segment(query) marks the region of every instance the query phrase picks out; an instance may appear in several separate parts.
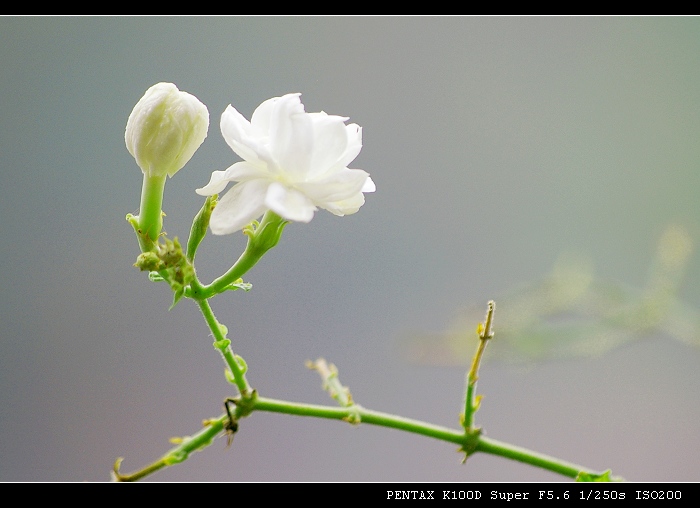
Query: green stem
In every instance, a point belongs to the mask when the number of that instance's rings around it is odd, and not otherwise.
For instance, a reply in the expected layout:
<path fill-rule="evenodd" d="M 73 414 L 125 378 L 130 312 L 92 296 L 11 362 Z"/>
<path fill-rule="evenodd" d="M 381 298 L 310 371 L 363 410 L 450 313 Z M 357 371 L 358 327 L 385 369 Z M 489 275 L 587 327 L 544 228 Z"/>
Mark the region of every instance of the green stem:
<path fill-rule="evenodd" d="M 513 445 L 488 438 L 480 436 L 476 445 L 475 452 L 481 452 L 499 456 L 538 467 L 547 470 L 575 479 L 582 471 L 591 474 L 600 474 L 587 468 L 546 455 Z"/>
<path fill-rule="evenodd" d="M 196 298 L 209 298 L 224 291 L 229 285 L 235 282 L 251 269 L 263 256 L 267 251 L 277 245 L 282 234 L 282 230 L 287 222 L 269 209 L 264 215 L 260 223 L 255 222 L 243 230 L 248 237 L 246 248 L 234 265 L 224 274 L 216 279 L 211 284 L 202 287 Z"/>
<path fill-rule="evenodd" d="M 345 407 L 325 406 L 284 401 L 261 397 L 256 397 L 251 410 L 258 410 L 262 411 L 339 420 L 343 420 L 352 423 L 363 423 L 397 429 L 426 436 L 460 445 L 466 440 L 464 432 L 412 419 L 372 410 L 366 409 L 359 405 L 355 404 Z"/>
<path fill-rule="evenodd" d="M 228 286 L 239 279 L 255 265 L 260 259 L 262 255 L 247 247 L 236 262 L 226 273 L 214 280 L 211 284 L 203 286 L 196 295 L 205 299 L 213 296 L 223 291 Z"/>
<path fill-rule="evenodd" d="M 248 397 L 251 392 L 251 388 L 240 365 L 236 359 L 234 354 L 230 346 L 230 340 L 227 339 L 223 331 L 222 326 L 217 320 L 207 300 L 205 299 L 197 299 L 195 300 L 201 311 L 215 339 L 214 345 L 220 352 L 232 374 L 236 385 L 243 397 Z"/>
<path fill-rule="evenodd" d="M 141 198 L 140 211 L 138 219 L 139 227 L 142 234 L 154 242 L 157 240 L 162 228 L 162 207 L 163 193 L 166 180 L 166 175 L 158 176 L 149 176 L 144 174 Z"/>
<path fill-rule="evenodd" d="M 599 473 L 584 467 L 520 447 L 485 437 L 479 434 L 471 434 L 421 421 L 366 409 L 356 404 L 346 407 L 323 406 L 283 401 L 261 397 L 257 397 L 253 402 L 250 411 L 256 410 L 347 421 L 351 423 L 363 423 L 396 429 L 433 438 L 465 447 L 474 446 L 471 453 L 480 452 L 500 456 L 548 470 L 574 479 L 582 472 L 593 474 Z M 471 444 L 471 437 L 476 435 L 476 445 Z"/>
<path fill-rule="evenodd" d="M 356 404 L 346 407 L 326 406 L 300 403 L 253 396 L 240 401 L 242 411 L 237 413 L 236 419 L 240 415 L 248 417 L 254 410 L 302 416 L 338 420 L 356 424 L 363 423 L 395 429 L 436 439 L 458 445 L 463 449 L 468 446 L 472 449 L 472 453 L 480 452 L 495 455 L 538 467 L 574 479 L 582 472 L 594 475 L 599 473 L 584 467 L 520 447 L 481 436 L 477 434 L 469 434 L 461 430 L 455 430 L 421 421 L 367 409 Z M 191 452 L 200 450 L 209 445 L 219 433 L 226 431 L 229 418 L 226 413 L 206 422 L 208 426 L 192 436 L 185 438 L 181 444 L 172 449 L 157 461 L 137 472 L 127 475 L 122 475 L 118 472 L 119 460 L 115 466 L 115 477 L 121 481 L 132 481 L 140 479 L 164 467 L 176 464 L 186 459 Z M 476 437 L 476 443 L 471 443 L 472 437 Z"/>
<path fill-rule="evenodd" d="M 116 460 L 113 470 L 113 476 L 116 481 L 123 482 L 130 482 L 137 481 L 163 468 L 180 463 L 187 459 L 190 453 L 201 450 L 212 443 L 213 439 L 224 430 L 228 416 L 224 414 L 217 418 L 207 421 L 205 427 L 194 435 L 183 438 L 182 442 L 170 450 L 162 457 L 156 461 L 142 469 L 130 474 L 122 474 L 118 471 L 122 461 L 122 458 Z"/>

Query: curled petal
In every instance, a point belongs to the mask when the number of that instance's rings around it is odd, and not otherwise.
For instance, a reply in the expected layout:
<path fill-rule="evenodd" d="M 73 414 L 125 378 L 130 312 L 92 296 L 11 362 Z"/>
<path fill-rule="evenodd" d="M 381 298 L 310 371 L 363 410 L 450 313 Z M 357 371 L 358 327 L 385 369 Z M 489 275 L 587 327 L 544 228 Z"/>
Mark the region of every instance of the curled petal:
<path fill-rule="evenodd" d="M 361 190 L 362 193 L 375 192 L 376 190 L 376 186 L 370 176 L 369 178 L 369 175 L 363 186 Z"/>
<path fill-rule="evenodd" d="M 214 171 L 211 176 L 210 181 L 207 185 L 201 188 L 196 189 L 196 193 L 203 196 L 208 196 L 220 193 L 226 186 L 230 180 L 226 178 L 226 171 Z"/>
<path fill-rule="evenodd" d="M 229 234 L 239 230 L 263 214 L 267 208 L 264 202 L 269 182 L 257 179 L 239 183 L 232 187 L 217 204 L 212 213 L 210 221 L 210 227 L 213 233 L 219 235 Z"/>
<path fill-rule="evenodd" d="M 239 113 L 236 109 L 229 105 L 221 116 L 220 126 L 223 137 L 232 150 L 245 160 L 252 163 L 265 164 L 270 161 L 270 155 L 268 146 L 269 142 L 267 132 L 259 132 L 259 129 L 255 129 L 248 120 Z"/>
<path fill-rule="evenodd" d="M 232 165 L 225 171 L 226 177 L 229 181 L 244 181 L 259 178 L 264 178 L 262 179 L 270 178 L 269 172 L 264 168 L 250 163 L 246 161 L 242 161 Z"/>
<path fill-rule="evenodd" d="M 288 220 L 308 223 L 313 217 L 316 208 L 309 198 L 304 194 L 294 189 L 290 189 L 276 182 L 270 185 L 267 192 L 265 203 L 270 209 L 282 217 Z"/>
<path fill-rule="evenodd" d="M 260 178 L 267 178 L 268 174 L 257 166 L 244 161 L 234 164 L 224 171 L 214 171 L 209 182 L 206 186 L 195 190 L 198 194 L 206 196 L 220 193 L 226 186 L 229 182 L 234 181 L 238 182 Z"/>

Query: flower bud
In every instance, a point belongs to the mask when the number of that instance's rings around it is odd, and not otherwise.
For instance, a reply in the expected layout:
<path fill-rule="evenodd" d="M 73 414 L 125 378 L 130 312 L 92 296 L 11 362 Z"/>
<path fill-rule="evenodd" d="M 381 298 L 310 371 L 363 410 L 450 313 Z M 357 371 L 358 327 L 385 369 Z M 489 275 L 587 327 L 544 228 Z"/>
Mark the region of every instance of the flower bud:
<path fill-rule="evenodd" d="M 186 164 L 207 136 L 209 117 L 207 107 L 191 94 L 180 91 L 173 83 L 158 83 L 147 90 L 131 112 L 126 125 L 125 138 L 126 146 L 146 176 L 150 177 L 167 175 L 171 177 Z"/>

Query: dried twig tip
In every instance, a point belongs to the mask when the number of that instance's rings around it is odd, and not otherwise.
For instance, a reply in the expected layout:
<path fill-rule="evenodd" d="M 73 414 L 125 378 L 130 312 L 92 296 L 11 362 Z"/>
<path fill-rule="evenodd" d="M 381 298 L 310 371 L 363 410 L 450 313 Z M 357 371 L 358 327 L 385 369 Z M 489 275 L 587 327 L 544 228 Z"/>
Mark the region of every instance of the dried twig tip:
<path fill-rule="evenodd" d="M 484 325 L 479 327 L 480 333 L 480 337 L 483 339 L 488 339 L 494 336 L 492 328 L 493 317 L 495 310 L 495 302 L 492 300 L 488 302 L 488 305 Z"/>

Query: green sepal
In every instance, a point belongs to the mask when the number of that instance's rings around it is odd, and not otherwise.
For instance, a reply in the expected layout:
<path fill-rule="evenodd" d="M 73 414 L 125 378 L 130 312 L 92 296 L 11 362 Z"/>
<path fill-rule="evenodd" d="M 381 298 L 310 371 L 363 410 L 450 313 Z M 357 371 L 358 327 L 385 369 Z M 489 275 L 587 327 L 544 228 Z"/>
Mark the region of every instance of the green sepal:
<path fill-rule="evenodd" d="M 612 471 L 609 469 L 601 473 L 591 473 L 583 471 L 579 472 L 575 480 L 577 482 L 620 482 L 624 480 L 619 477 L 612 477 Z"/>
<path fill-rule="evenodd" d="M 126 219 L 132 226 L 137 236 L 137 240 L 138 240 L 141 251 L 144 252 L 154 251 L 156 249 L 156 245 L 154 241 L 150 239 L 147 235 L 143 234 L 139 224 L 139 217 L 134 215 L 130 213 L 126 215 Z"/>
<path fill-rule="evenodd" d="M 196 250 L 206 234 L 212 212 L 217 204 L 217 194 L 206 198 L 205 202 L 193 220 L 189 238 L 187 244 L 187 258 L 190 263 L 194 261 Z"/>
<path fill-rule="evenodd" d="M 259 257 L 263 254 L 277 245 L 281 237 L 284 228 L 289 222 L 271 211 L 267 211 L 263 217 L 262 222 L 254 221 L 244 228 L 243 232 L 249 239 L 247 250 L 255 251 Z"/>
<path fill-rule="evenodd" d="M 173 302 L 169 308 L 168 310 L 172 310 L 177 304 L 185 294 L 185 288 L 181 286 L 180 287 L 176 289 L 174 288 Z"/>

